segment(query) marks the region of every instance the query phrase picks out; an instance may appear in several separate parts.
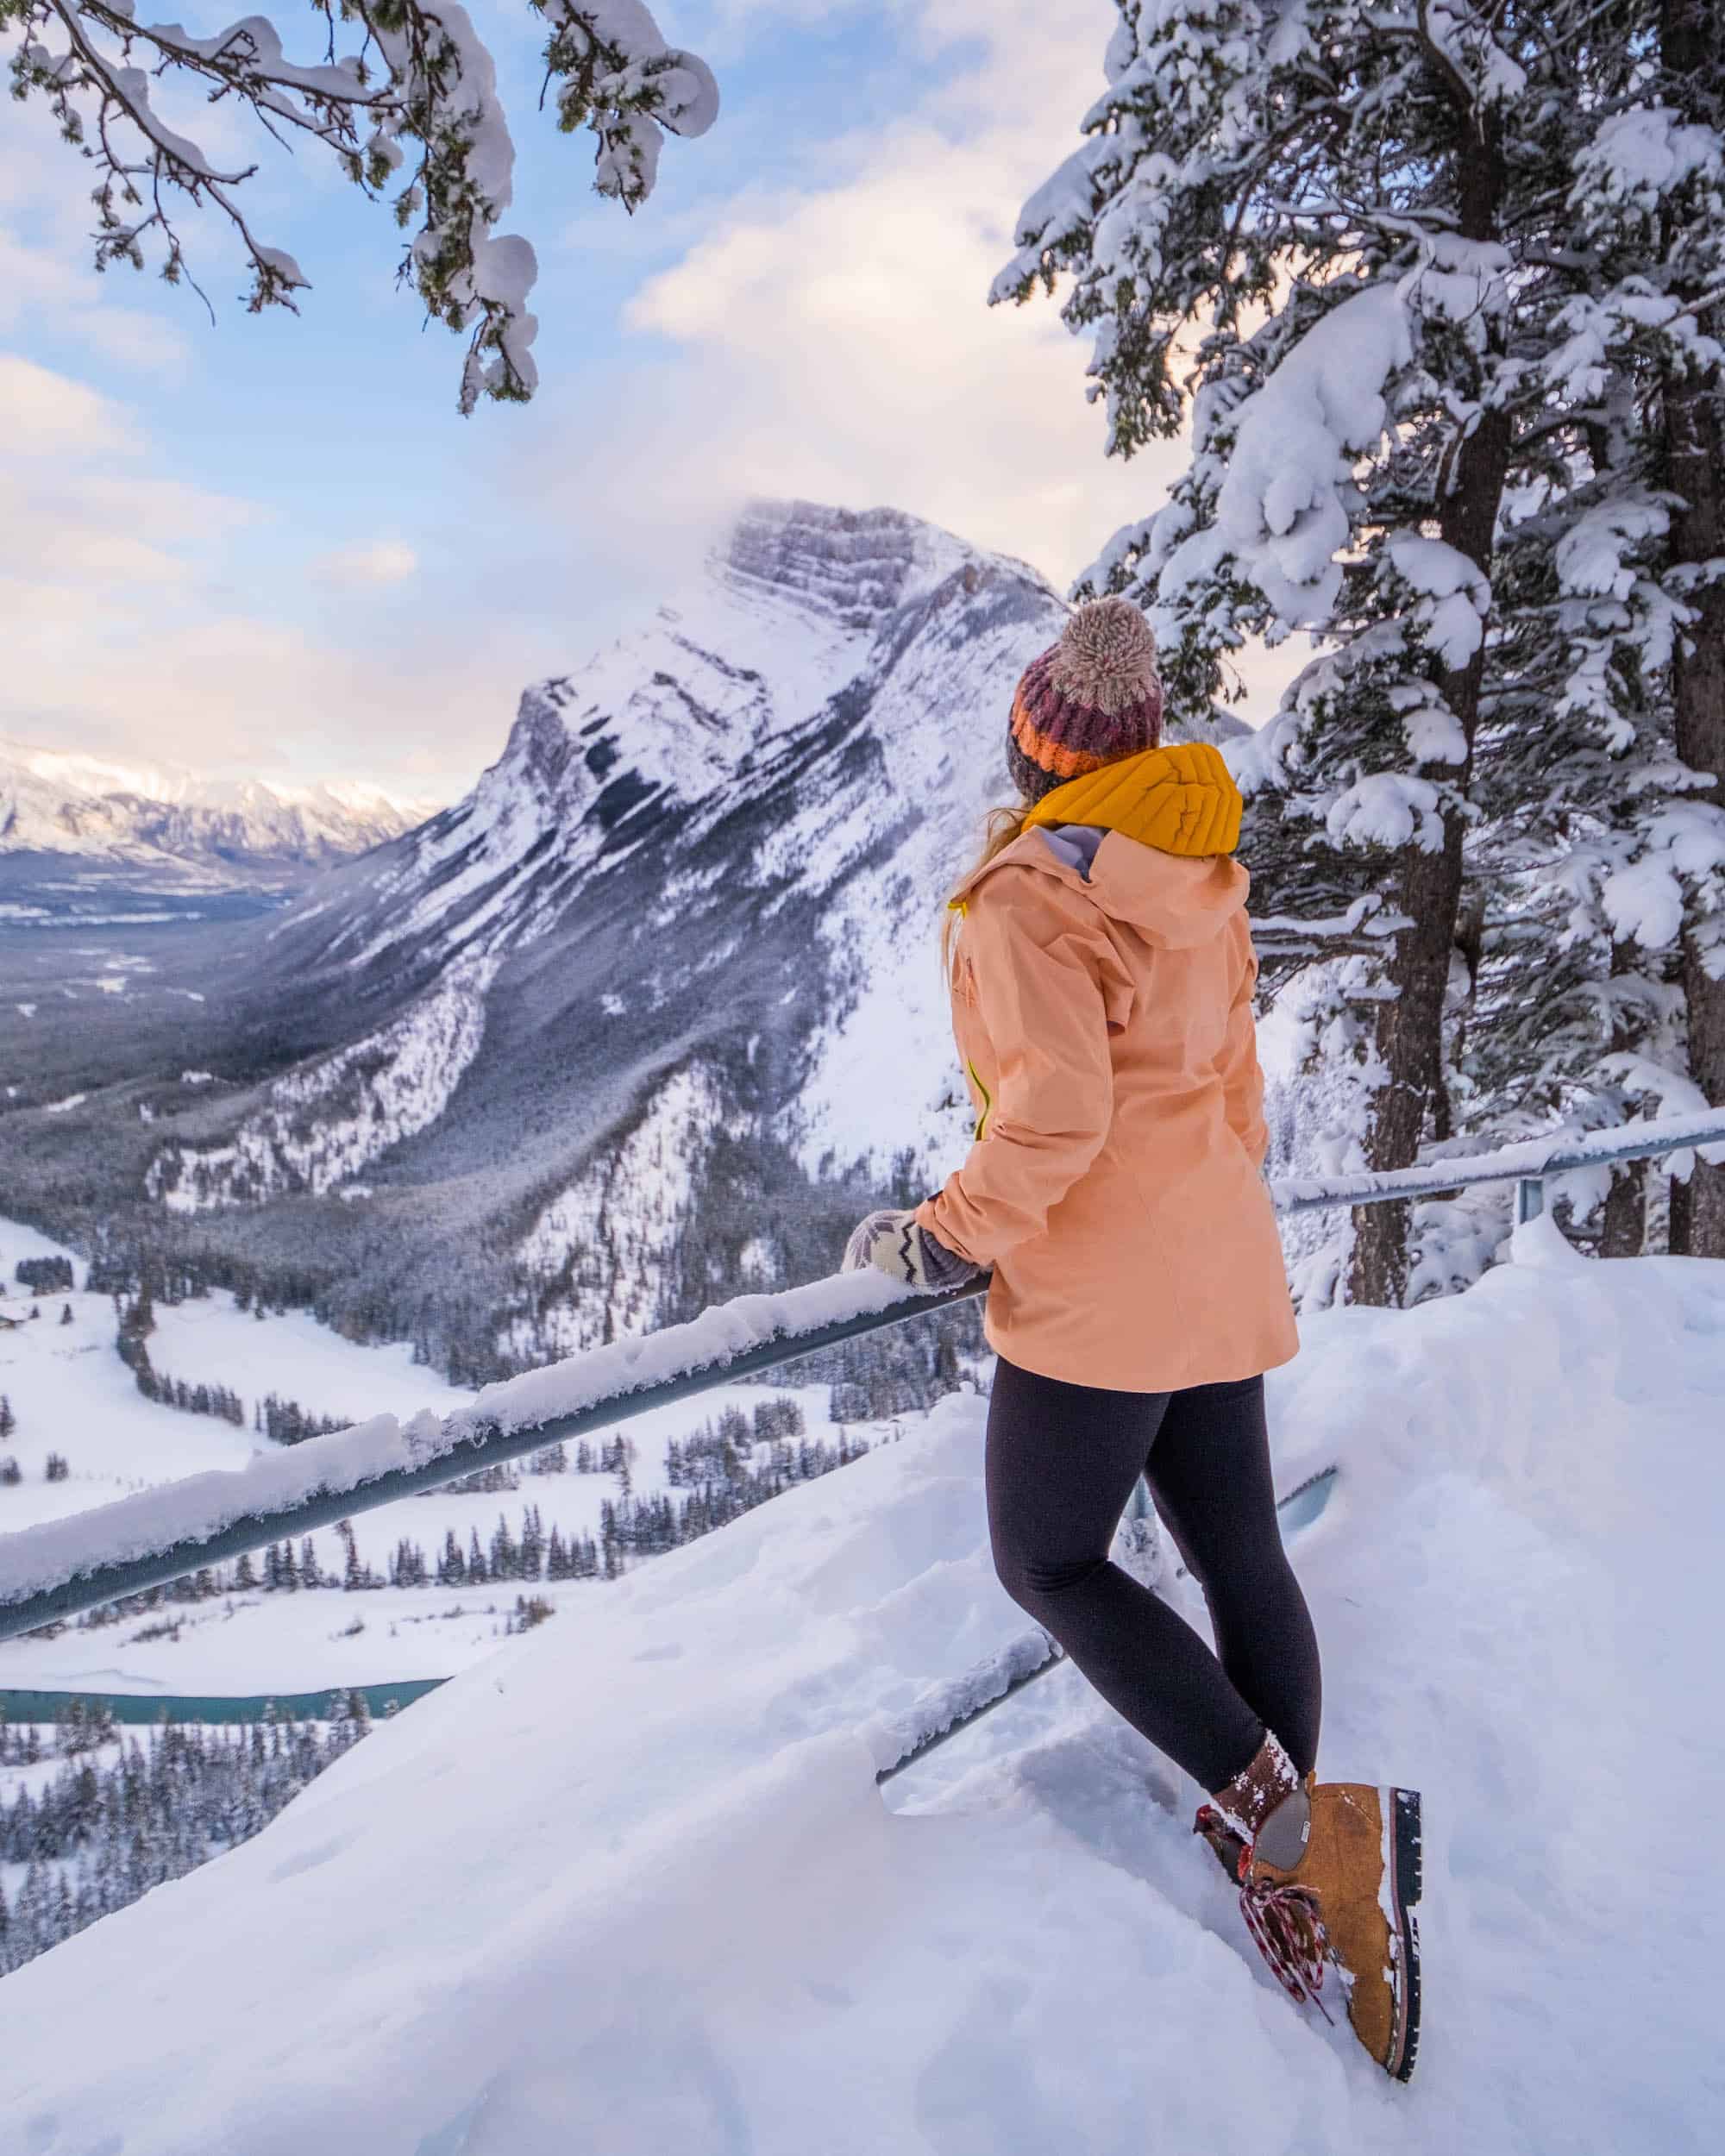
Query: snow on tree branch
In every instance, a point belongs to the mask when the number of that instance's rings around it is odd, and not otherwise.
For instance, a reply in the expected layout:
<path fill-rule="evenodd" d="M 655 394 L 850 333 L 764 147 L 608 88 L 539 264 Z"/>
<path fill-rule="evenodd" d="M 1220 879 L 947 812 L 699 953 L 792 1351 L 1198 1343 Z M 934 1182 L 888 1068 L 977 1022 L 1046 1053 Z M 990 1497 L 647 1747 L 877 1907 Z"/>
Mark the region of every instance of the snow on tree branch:
<path fill-rule="evenodd" d="M 511 199 L 514 152 L 490 51 L 456 0 L 311 0 L 323 23 L 323 57 L 313 65 L 289 61 L 273 22 L 248 16 L 210 38 L 135 20 L 134 0 L 0 0 L 0 30 L 18 34 L 10 67 L 14 97 L 47 97 L 64 140 L 95 166 L 96 266 L 124 261 L 141 270 L 151 247 L 168 283 L 191 282 L 177 216 L 211 210 L 232 225 L 251 267 L 248 310 L 288 306 L 310 283 L 292 255 L 254 234 L 239 196 L 256 164 L 224 165 L 164 122 L 152 100 L 155 83 L 200 90 L 210 103 L 239 102 L 277 142 L 318 142 L 367 197 L 389 195 L 398 228 L 411 232 L 398 274 L 416 287 L 430 315 L 468 337 L 459 408 L 470 413 L 480 396 L 524 402 L 536 388 L 535 317 L 526 309 L 537 265 L 528 241 L 495 229 Z M 718 89 L 704 61 L 666 44 L 642 0 L 530 0 L 548 25 L 543 63 L 562 132 L 588 128 L 598 140 L 595 187 L 633 211 L 652 191 L 663 130 L 697 137 L 717 116 Z"/>

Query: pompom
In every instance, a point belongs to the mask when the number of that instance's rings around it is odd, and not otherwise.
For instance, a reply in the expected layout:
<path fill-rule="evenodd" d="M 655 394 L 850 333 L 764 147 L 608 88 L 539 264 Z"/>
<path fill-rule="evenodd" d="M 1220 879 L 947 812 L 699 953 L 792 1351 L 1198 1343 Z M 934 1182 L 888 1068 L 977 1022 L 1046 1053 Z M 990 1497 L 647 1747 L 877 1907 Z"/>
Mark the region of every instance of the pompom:
<path fill-rule="evenodd" d="M 1073 701 L 1111 715 L 1142 699 L 1156 686 L 1155 636 L 1140 609 L 1124 597 L 1110 597 L 1082 605 L 1068 620 L 1057 647 L 1051 672 L 1058 692 Z"/>

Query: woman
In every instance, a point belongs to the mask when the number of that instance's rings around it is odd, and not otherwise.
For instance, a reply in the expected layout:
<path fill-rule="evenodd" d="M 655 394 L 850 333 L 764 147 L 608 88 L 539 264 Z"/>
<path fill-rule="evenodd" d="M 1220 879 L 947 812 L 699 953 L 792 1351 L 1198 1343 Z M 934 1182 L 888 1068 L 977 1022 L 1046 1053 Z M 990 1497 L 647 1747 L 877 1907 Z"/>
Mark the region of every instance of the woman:
<path fill-rule="evenodd" d="M 1261 1173 L 1267 1144 L 1251 1001 L 1257 964 L 1245 909 L 1249 877 L 1235 860 L 1241 798 L 1214 747 L 1160 745 L 1162 700 L 1149 624 L 1127 600 L 1085 605 L 1021 678 L 1010 719 L 1007 760 L 1023 799 L 950 901 L 957 937 L 947 953 L 955 1032 L 979 1119 L 970 1154 L 941 1191 L 913 1212 L 871 1213 L 850 1238 L 846 1266 L 873 1264 L 914 1287 L 938 1289 L 991 1267 L 986 1332 L 999 1357 L 988 1426 L 987 1492 L 998 1576 L 1115 1709 L 1212 1794 L 1196 1825 L 1240 1883 L 1242 1907 L 1265 1958 L 1297 2000 L 1316 1996 L 1327 1959 L 1339 1967 L 1356 2034 L 1388 2072 L 1408 2078 L 1418 2034 L 1419 1799 L 1415 1792 L 1314 1781 L 1321 1685 L 1313 1624 L 1279 1540 L 1265 1429 L 1263 1372 L 1292 1358 L 1298 1343 L 1274 1216 Z M 1217 1649 L 1108 1558 L 1113 1532 L 1140 1474 L 1207 1600 Z"/>

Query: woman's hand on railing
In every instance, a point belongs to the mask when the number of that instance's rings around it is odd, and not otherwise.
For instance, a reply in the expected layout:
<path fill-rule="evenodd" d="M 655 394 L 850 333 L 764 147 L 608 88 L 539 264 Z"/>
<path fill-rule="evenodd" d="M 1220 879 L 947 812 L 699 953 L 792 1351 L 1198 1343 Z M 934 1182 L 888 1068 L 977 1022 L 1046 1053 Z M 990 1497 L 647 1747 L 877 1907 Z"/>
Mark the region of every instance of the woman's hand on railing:
<path fill-rule="evenodd" d="M 875 1267 L 893 1279 L 919 1291 L 938 1293 L 956 1288 L 977 1276 L 980 1269 L 946 1247 L 919 1224 L 913 1211 L 883 1209 L 870 1213 L 856 1227 L 847 1243 L 842 1269 L 847 1272 Z"/>

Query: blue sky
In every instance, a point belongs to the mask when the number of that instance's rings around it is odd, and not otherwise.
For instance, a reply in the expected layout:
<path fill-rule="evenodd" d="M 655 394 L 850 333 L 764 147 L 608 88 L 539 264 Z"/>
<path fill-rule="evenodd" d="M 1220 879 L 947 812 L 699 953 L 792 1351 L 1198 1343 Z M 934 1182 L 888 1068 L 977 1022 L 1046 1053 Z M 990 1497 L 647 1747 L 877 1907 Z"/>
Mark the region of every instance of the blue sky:
<path fill-rule="evenodd" d="M 217 313 L 154 278 L 88 267 L 86 176 L 40 110 L 12 108 L 0 157 L 0 365 L 11 423 L 0 443 L 0 607 L 9 617 L 0 734 L 242 775 L 363 780 L 421 799 L 460 792 L 501 747 L 521 686 L 608 642 L 688 576 L 736 502 L 752 491 L 905 508 L 1068 579 L 1123 521 L 1160 500 L 1177 452 L 1111 464 L 1082 389 L 1084 353 L 1049 305 L 989 310 L 984 298 L 1023 198 L 1076 142 L 1078 117 L 1099 89 L 1113 0 L 898 0 L 864 8 L 797 0 L 656 0 L 661 30 L 714 65 L 724 106 L 705 138 L 667 141 L 656 194 L 633 219 L 591 192 L 591 137 L 563 137 L 536 108 L 541 22 L 524 6 L 475 0 L 471 12 L 495 52 L 518 151 L 515 202 L 504 223 L 537 248 L 540 392 L 530 406 L 454 411 L 462 344 L 395 288 L 396 228 L 329 167 L 273 154 L 250 187 L 255 229 L 295 254 L 312 284 L 299 314 L 246 315 L 235 251 L 210 222 L 186 225 L 188 255 Z M 313 55 L 317 18 L 293 5 L 275 15 L 291 53 Z M 258 147 L 223 111 L 193 122 L 227 154 Z M 198 3 L 184 19 L 213 29 L 230 11 Z"/>

